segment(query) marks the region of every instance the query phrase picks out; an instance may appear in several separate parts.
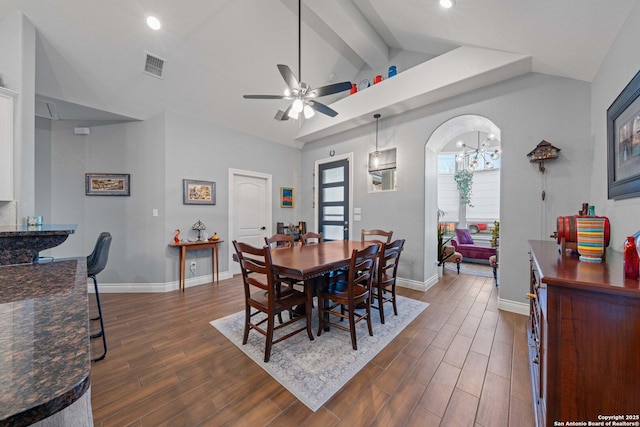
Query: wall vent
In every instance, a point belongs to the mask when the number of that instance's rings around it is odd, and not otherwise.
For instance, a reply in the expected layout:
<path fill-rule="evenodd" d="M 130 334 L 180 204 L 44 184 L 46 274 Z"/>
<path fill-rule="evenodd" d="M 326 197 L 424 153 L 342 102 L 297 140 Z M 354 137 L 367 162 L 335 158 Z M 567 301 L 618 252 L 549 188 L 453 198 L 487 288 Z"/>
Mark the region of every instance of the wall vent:
<path fill-rule="evenodd" d="M 146 56 L 144 71 L 144 73 L 151 75 L 158 78 L 163 78 L 163 68 L 165 60 L 155 55 L 145 52 Z"/>

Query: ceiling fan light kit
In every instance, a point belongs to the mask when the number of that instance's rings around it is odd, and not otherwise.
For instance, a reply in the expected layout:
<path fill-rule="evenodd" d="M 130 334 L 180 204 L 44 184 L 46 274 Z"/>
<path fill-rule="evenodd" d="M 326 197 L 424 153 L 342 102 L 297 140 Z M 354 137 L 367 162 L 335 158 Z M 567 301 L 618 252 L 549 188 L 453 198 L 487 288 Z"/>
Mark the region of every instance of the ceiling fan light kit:
<path fill-rule="evenodd" d="M 288 120 L 290 118 L 297 119 L 302 111 L 306 119 L 313 117 L 316 111 L 334 118 L 338 113 L 326 105 L 319 102 L 315 99 L 320 97 L 334 94 L 348 90 L 352 88 L 351 82 L 345 82 L 335 83 L 313 89 L 308 84 L 303 82 L 296 77 L 288 66 L 283 64 L 278 64 L 277 66 L 287 86 L 283 95 L 244 95 L 244 99 L 277 99 L 294 100 L 286 110 L 278 110 L 274 118 L 280 121 Z M 298 1 L 298 76 L 301 77 L 301 0 Z"/>

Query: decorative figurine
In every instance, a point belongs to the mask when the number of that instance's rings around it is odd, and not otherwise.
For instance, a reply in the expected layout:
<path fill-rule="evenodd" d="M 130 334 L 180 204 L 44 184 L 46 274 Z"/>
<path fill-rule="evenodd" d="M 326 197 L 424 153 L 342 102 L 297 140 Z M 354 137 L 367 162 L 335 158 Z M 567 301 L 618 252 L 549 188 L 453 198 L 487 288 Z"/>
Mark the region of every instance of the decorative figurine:
<path fill-rule="evenodd" d="M 180 243 L 180 229 L 176 229 L 174 233 L 174 243 L 176 244 Z"/>
<path fill-rule="evenodd" d="M 624 272 L 625 279 L 637 280 L 640 275 L 640 256 L 639 256 L 634 236 L 628 236 L 624 246 L 624 256 L 623 260 Z"/>
<path fill-rule="evenodd" d="M 219 240 L 219 237 L 215 231 L 213 235 L 214 236 L 212 236 L 208 239 L 211 241 L 215 241 Z"/>

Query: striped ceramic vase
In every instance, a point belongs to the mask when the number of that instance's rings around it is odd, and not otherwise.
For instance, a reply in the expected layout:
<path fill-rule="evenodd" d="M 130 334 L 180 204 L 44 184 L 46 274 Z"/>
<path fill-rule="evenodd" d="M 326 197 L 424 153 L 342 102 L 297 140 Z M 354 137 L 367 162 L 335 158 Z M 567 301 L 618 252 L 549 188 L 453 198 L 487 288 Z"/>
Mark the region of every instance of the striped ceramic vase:
<path fill-rule="evenodd" d="M 579 259 L 582 261 L 600 262 L 605 249 L 604 244 L 604 218 L 588 217 L 576 217 L 577 233 L 577 250 L 580 255 Z"/>

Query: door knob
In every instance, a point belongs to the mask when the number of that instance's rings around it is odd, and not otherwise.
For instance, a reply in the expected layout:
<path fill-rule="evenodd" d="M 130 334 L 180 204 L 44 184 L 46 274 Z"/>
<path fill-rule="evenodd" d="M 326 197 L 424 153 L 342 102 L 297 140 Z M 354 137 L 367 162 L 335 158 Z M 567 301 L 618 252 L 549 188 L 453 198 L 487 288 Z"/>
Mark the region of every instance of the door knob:
<path fill-rule="evenodd" d="M 264 230 L 266 230 L 266 228 L 267 227 L 263 226 L 259 229 Z"/>

